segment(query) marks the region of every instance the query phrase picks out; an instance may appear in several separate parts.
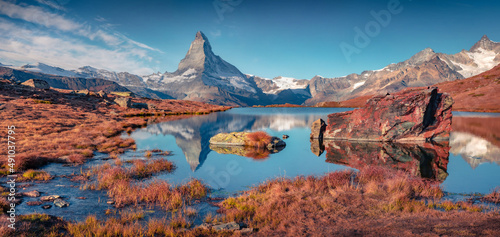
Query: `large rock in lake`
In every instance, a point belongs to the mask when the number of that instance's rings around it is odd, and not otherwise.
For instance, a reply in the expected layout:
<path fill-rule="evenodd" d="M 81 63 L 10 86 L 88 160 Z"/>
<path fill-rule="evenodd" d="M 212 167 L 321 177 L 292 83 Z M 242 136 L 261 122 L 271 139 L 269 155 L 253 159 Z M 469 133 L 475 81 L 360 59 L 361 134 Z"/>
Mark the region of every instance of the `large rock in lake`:
<path fill-rule="evenodd" d="M 240 132 L 224 133 L 220 133 L 212 137 L 209 141 L 211 145 L 224 146 L 244 146 L 261 147 L 265 147 L 270 150 L 274 150 L 278 147 L 283 147 L 287 144 L 278 137 L 272 137 L 266 133 L 261 131 L 257 132 Z"/>
<path fill-rule="evenodd" d="M 378 96 L 371 98 L 363 108 L 348 112 L 329 114 L 328 119 L 327 126 L 323 136 L 324 139 L 353 140 L 360 141 L 399 141 L 448 140 L 451 129 L 452 111 L 453 99 L 447 93 L 439 93 L 438 88 L 422 89 L 411 88 L 394 94 L 388 94 L 384 96 Z"/>

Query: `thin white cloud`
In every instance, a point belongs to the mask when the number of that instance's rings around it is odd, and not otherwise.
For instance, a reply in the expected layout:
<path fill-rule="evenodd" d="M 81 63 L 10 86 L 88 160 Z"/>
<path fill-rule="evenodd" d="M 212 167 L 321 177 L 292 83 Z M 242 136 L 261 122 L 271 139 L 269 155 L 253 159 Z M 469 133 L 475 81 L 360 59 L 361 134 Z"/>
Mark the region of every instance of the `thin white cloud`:
<path fill-rule="evenodd" d="M 125 71 L 140 75 L 145 75 L 154 72 L 145 64 L 153 59 L 147 55 L 145 50 L 135 48 L 131 49 L 124 48 L 108 49 L 86 43 L 80 40 L 69 37 L 54 37 L 46 34 L 40 31 L 34 31 L 27 29 L 20 31 L 16 31 L 20 27 L 13 23 L 0 19 L 0 51 L 0 61 L 7 64 L 18 65 L 26 63 L 31 63 L 42 62 L 51 65 L 61 67 L 67 69 L 75 69 L 79 67 L 87 65 L 108 70 L 120 72 Z"/>
<path fill-rule="evenodd" d="M 130 39 L 122 34 L 106 32 L 100 29 L 94 30 L 90 25 L 79 23 L 60 15 L 47 11 L 41 7 L 33 6 L 22 6 L 0 0 L 0 13 L 15 19 L 19 19 L 36 24 L 44 26 L 48 28 L 52 28 L 63 31 L 70 32 L 77 35 L 85 37 L 91 40 L 99 39 L 110 46 L 115 46 L 121 43 L 126 42 L 130 43 L 142 48 L 156 51 L 160 51 L 141 43 L 137 42 Z M 97 19 L 105 20 L 104 18 L 98 17 Z"/>
<path fill-rule="evenodd" d="M 218 30 L 212 31 L 210 33 L 213 38 L 216 38 L 221 36 L 222 34 L 221 30 L 219 28 Z"/>
<path fill-rule="evenodd" d="M 53 0 L 36 0 L 36 2 L 37 2 L 44 5 L 48 6 L 54 9 L 62 11 L 66 11 L 62 4 L 64 4 L 68 1 L 64 0 L 57 1 Z"/>
<path fill-rule="evenodd" d="M 0 1 L 0 14 L 6 15 L 11 18 L 20 19 L 37 24 L 42 25 L 49 28 L 54 28 L 65 31 L 72 31 L 77 30 L 82 27 L 82 25 L 70 20 L 66 19 L 60 15 L 49 12 L 40 7 L 32 6 L 28 6 L 24 7 L 11 3 L 3 1 Z"/>
<path fill-rule="evenodd" d="M 104 22 L 108 21 L 104 18 L 100 16 L 98 16 L 94 18 L 96 21 L 100 22 Z"/>
<path fill-rule="evenodd" d="M 92 26 L 87 23 L 80 23 L 61 15 L 49 11 L 41 7 L 26 5 L 18 5 L 0 0 L 0 15 L 5 15 L 13 19 L 19 19 L 25 22 L 0 18 L 0 61 L 6 61 L 13 64 L 41 62 L 64 68 L 71 69 L 87 65 L 114 71 L 125 71 L 142 75 L 153 72 L 146 64 L 153 62 L 153 58 L 149 55 L 152 51 L 161 53 L 161 51 L 139 42 L 133 40 L 120 33 L 113 30 L 108 27 Z M 95 21 L 107 21 L 101 17 L 97 17 Z M 42 0 L 38 2 L 48 5 L 44 2 L 55 2 Z M 100 46 L 98 42 L 103 42 L 105 46 Z"/>

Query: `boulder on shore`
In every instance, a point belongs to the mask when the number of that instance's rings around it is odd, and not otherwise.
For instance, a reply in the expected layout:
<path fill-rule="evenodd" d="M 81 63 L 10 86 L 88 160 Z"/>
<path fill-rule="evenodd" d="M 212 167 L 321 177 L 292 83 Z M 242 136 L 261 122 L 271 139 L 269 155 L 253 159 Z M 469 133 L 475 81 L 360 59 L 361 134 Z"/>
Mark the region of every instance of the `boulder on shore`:
<path fill-rule="evenodd" d="M 132 104 L 132 103 L 130 99 L 131 98 L 123 97 L 119 97 L 115 99 L 114 102 L 120 106 L 124 108 L 131 108 Z"/>
<path fill-rule="evenodd" d="M 312 125 L 311 126 L 311 130 L 310 139 L 317 139 L 321 140 L 323 139 L 323 135 L 326 128 L 326 124 L 323 119 L 319 119 L 315 121 L 314 121 Z"/>
<path fill-rule="evenodd" d="M 348 112 L 329 114 L 325 132 L 323 134 L 323 139 L 342 140 L 369 141 L 397 141 L 401 142 L 412 141 L 448 140 L 451 129 L 452 111 L 453 99 L 447 93 L 439 93 L 438 88 L 418 89 L 412 88 L 393 94 L 389 94 L 382 96 L 376 96 L 367 101 L 365 107 Z"/>
<path fill-rule="evenodd" d="M 38 79 L 30 79 L 22 83 L 22 85 L 30 86 L 30 87 L 47 90 L 50 89 L 50 86 L 48 82 L 44 80 Z"/>

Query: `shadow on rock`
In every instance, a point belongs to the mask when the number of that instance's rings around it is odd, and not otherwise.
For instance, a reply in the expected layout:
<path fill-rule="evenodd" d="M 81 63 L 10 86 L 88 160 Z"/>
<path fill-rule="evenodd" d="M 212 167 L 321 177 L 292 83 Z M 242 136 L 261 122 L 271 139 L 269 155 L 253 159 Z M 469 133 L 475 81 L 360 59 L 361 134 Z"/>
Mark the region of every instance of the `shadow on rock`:
<path fill-rule="evenodd" d="M 326 162 L 344 165 L 357 169 L 360 169 L 367 166 L 384 166 L 399 170 L 403 170 L 417 176 L 442 182 L 448 177 L 447 168 L 449 153 L 449 147 L 448 142 L 436 143 L 421 143 L 415 144 L 395 143 L 373 142 L 356 142 L 328 140 L 324 142 L 326 153 Z"/>

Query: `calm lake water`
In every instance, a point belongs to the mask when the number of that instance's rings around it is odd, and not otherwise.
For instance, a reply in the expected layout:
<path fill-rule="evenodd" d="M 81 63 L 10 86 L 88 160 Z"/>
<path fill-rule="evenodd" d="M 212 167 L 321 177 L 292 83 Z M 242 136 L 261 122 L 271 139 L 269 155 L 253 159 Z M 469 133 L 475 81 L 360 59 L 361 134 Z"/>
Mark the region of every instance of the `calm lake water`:
<path fill-rule="evenodd" d="M 210 196 L 223 196 L 232 195 L 270 179 L 281 177 L 294 177 L 300 175 L 321 175 L 332 171 L 348 169 L 358 169 L 367 165 L 379 165 L 407 171 L 415 175 L 440 181 L 449 198 L 460 198 L 461 194 L 488 193 L 500 185 L 500 114 L 484 113 L 454 113 L 453 122 L 453 132 L 448 143 L 434 144 L 427 143 L 417 144 L 393 144 L 373 143 L 325 142 L 324 148 L 309 141 L 310 127 L 311 123 L 319 118 L 326 120 L 328 114 L 350 110 L 335 108 L 238 108 L 227 111 L 163 123 L 151 124 L 123 137 L 131 137 L 136 140 L 137 150 L 128 152 L 120 156 L 121 159 L 146 159 L 144 155 L 146 150 L 157 149 L 172 151 L 173 155 L 166 157 L 178 167 L 171 173 L 155 176 L 175 184 L 180 184 L 192 178 L 198 178 L 214 189 Z M 70 166 L 54 163 L 41 168 L 56 177 L 46 183 L 32 182 L 18 183 L 19 192 L 38 190 L 44 195 L 60 195 L 72 204 L 64 208 L 53 207 L 46 210 L 38 206 L 30 206 L 26 203 L 40 199 L 25 197 L 21 204 L 16 206 L 17 214 L 42 213 L 63 217 L 67 220 L 83 221 L 89 215 L 96 215 L 99 219 L 110 217 L 104 214 L 106 209 L 113 209 L 112 205 L 106 203 L 107 199 L 106 191 L 80 190 L 80 183 L 71 181 L 66 175 L 77 174 L 90 168 L 114 160 L 107 160 L 107 154 L 97 154 L 93 159 L 81 166 Z M 274 136 L 289 135 L 284 149 L 273 154 L 252 150 L 232 150 L 210 147 L 209 140 L 213 135 L 221 132 L 254 131 L 263 130 Z M 208 212 L 215 212 L 217 208 L 204 201 L 194 205 L 199 212 L 200 220 Z M 168 215 L 163 209 L 148 210 L 148 216 L 161 217 Z M 7 183 L 6 177 L 0 182 Z"/>
<path fill-rule="evenodd" d="M 183 183 L 192 178 L 199 178 L 216 190 L 215 195 L 233 194 L 270 179 L 281 177 L 294 177 L 300 175 L 319 175 L 338 170 L 351 169 L 358 169 L 366 165 L 380 165 L 404 170 L 416 175 L 441 181 L 445 191 L 452 193 L 487 193 L 500 185 L 500 149 L 498 145 L 500 134 L 489 134 L 493 139 L 484 138 L 465 129 L 455 129 L 451 135 L 449 143 L 439 144 L 407 144 L 403 145 L 393 144 L 371 143 L 325 142 L 326 150 L 320 154 L 319 144 L 311 144 L 309 137 L 311 123 L 320 117 L 326 121 L 328 114 L 350 110 L 342 108 L 236 108 L 228 111 L 163 123 L 149 125 L 145 128 L 134 131 L 130 136 L 136 140 L 138 151 L 128 153 L 128 159 L 135 159 L 148 149 L 159 149 L 172 151 L 173 155 L 169 157 L 177 167 L 175 172 L 158 176 L 173 183 Z M 215 147 L 210 147 L 208 140 L 219 132 L 265 131 L 274 136 L 289 135 L 284 149 L 279 152 L 268 155 L 258 151 L 244 150 L 229 151 Z M 491 123 L 500 123 L 500 114 L 455 112 L 453 122 L 462 123 L 463 119 L 473 118 L 474 126 L 487 126 Z M 488 119 L 485 124 L 481 124 L 482 119 Z"/>

